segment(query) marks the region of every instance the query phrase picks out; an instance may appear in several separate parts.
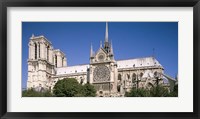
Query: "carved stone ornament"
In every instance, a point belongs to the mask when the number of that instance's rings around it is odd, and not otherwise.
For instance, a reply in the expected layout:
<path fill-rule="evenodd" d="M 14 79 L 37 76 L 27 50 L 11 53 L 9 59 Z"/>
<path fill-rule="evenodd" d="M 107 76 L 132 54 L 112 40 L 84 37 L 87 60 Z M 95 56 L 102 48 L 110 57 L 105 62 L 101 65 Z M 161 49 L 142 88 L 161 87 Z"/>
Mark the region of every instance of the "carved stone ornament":
<path fill-rule="evenodd" d="M 101 52 L 98 56 L 98 60 L 101 61 L 103 61 L 105 59 L 105 55 L 102 53 Z"/>
<path fill-rule="evenodd" d="M 94 82 L 104 82 L 109 81 L 110 77 L 110 71 L 108 67 L 103 65 L 99 65 L 101 66 L 97 66 L 94 70 L 94 74 L 93 72 L 94 78 Z"/>

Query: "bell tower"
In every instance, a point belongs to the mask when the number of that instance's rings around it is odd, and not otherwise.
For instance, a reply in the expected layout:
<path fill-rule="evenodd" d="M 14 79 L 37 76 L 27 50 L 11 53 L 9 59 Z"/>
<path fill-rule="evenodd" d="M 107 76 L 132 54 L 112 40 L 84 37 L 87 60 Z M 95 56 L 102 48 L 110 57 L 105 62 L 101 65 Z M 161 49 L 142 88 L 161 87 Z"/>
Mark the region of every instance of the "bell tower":
<path fill-rule="evenodd" d="M 43 91 L 41 90 L 49 89 L 48 85 L 47 85 L 50 81 L 52 76 L 56 73 L 54 72 L 53 55 L 53 48 L 51 43 L 43 36 L 34 36 L 33 34 L 30 38 L 28 46 L 29 46 L 28 66 L 28 76 L 27 87 L 28 89 L 32 88 L 38 91 Z"/>

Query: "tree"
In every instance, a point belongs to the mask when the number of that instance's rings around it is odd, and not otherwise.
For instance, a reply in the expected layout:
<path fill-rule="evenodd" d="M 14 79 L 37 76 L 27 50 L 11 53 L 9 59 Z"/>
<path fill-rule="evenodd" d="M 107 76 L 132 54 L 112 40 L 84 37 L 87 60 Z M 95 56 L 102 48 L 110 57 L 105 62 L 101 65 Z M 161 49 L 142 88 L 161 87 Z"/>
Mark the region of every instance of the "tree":
<path fill-rule="evenodd" d="M 83 85 L 82 88 L 81 92 L 82 96 L 87 97 L 95 97 L 96 95 L 96 91 L 94 86 L 89 84 L 88 82 L 87 84 Z"/>
<path fill-rule="evenodd" d="M 65 78 L 67 79 L 60 80 L 56 83 L 54 87 L 53 92 L 57 97 L 73 97 L 79 93 L 81 86 L 76 79 L 72 78 Z"/>
<path fill-rule="evenodd" d="M 62 80 L 60 80 L 56 83 L 54 87 L 53 92 L 56 95 L 54 96 L 61 97 L 92 97 L 96 96 L 96 91 L 94 87 L 95 86 L 93 86 L 89 84 L 87 84 L 83 85 L 79 84 L 77 80 L 73 78 L 66 78 Z"/>
<path fill-rule="evenodd" d="M 126 92 L 125 95 L 125 97 L 150 97 L 150 93 L 149 90 L 142 88 L 137 88 L 139 89 L 133 88 L 132 88 L 130 92 Z"/>
<path fill-rule="evenodd" d="M 150 89 L 150 96 L 153 97 L 168 97 L 169 95 L 169 90 L 160 85 L 153 87 Z"/>
<path fill-rule="evenodd" d="M 169 92 L 169 90 L 161 85 L 157 85 L 159 86 L 155 86 L 149 89 L 140 88 L 136 89 L 137 88 L 132 88 L 130 92 L 126 92 L 125 95 L 127 97 L 177 97 L 178 93 L 178 91 L 176 90 L 172 92 Z"/>
<path fill-rule="evenodd" d="M 53 96 L 51 92 L 47 90 L 47 91 L 42 92 L 38 92 L 33 89 L 27 89 L 29 90 L 24 90 L 22 93 L 22 97 L 52 97 Z"/>
<path fill-rule="evenodd" d="M 178 97 L 178 84 L 174 86 L 174 90 L 173 91 L 169 93 L 168 97 Z"/>

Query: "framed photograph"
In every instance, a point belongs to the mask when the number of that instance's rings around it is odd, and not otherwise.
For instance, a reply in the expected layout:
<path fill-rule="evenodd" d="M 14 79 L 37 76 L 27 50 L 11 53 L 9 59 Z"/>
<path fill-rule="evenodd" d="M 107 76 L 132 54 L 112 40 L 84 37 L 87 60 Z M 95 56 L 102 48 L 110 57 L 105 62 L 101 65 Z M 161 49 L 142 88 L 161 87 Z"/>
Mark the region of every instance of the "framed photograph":
<path fill-rule="evenodd" d="M 199 20 L 200 4 L 199 0 L 192 1 L 186 0 L 164 1 L 153 0 L 149 1 L 127 0 L 123 1 L 119 0 L 111 1 L 76 1 L 64 0 L 56 1 L 52 0 L 42 1 L 37 0 L 33 1 L 11 0 L 1 2 L 1 38 L 0 42 L 1 46 L 1 69 L 0 73 L 1 77 L 1 118 L 8 118 L 97 118 L 101 117 L 118 118 L 168 118 L 199 118 L 199 72 Z"/>

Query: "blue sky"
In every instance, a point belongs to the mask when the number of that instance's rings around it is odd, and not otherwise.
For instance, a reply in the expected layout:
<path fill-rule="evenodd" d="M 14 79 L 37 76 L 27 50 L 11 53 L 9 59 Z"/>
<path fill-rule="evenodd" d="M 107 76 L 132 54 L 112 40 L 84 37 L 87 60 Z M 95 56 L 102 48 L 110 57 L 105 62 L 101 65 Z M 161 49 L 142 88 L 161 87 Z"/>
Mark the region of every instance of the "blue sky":
<path fill-rule="evenodd" d="M 178 71 L 178 22 L 108 22 L 109 32 L 109 40 L 112 40 L 113 47 L 115 60 L 146 57 L 154 55 L 164 68 L 164 72 L 174 78 Z M 22 87 L 26 88 L 27 77 L 28 71 L 27 73 L 28 45 L 29 39 L 33 33 L 36 36 L 40 35 L 44 35 L 53 45 L 54 49 L 60 49 L 66 54 L 68 62 L 68 66 L 71 66 L 79 64 L 89 64 L 90 46 L 92 42 L 94 52 L 97 51 L 100 45 L 100 41 L 104 42 L 105 36 L 105 30 L 106 22 L 23 22 L 22 25 Z M 154 53 L 152 52 L 154 48 Z"/>

